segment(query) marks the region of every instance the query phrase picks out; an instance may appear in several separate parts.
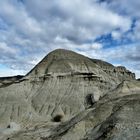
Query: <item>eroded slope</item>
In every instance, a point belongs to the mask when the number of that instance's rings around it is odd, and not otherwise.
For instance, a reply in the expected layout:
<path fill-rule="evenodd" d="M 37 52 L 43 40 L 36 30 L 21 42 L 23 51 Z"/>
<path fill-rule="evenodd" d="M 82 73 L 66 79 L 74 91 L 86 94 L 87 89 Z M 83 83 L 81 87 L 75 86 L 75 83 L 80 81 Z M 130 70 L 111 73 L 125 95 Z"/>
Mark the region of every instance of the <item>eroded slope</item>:
<path fill-rule="evenodd" d="M 11 85 L 4 87 L 0 88 L 0 137 L 2 140 L 8 138 L 20 140 L 25 139 L 35 139 L 55 139 L 70 140 L 74 139 L 77 140 L 82 139 L 87 137 L 90 138 L 92 132 L 91 129 L 94 129 L 95 126 L 106 120 L 106 118 L 111 116 L 112 110 L 116 104 L 121 104 L 118 99 L 124 98 L 124 96 L 134 96 L 139 94 L 139 82 L 136 82 L 134 74 L 127 70 L 123 67 L 116 67 L 106 62 L 99 60 L 95 60 L 88 58 L 84 56 L 71 51 L 59 49 L 54 51 L 49 54 L 32 70 L 24 77 L 20 80 L 15 82 Z M 91 118 L 96 118 L 93 122 L 88 120 Z M 106 111 L 102 112 L 103 108 L 101 107 L 105 107 Z M 118 100 L 117 102 L 113 100 Z M 85 119 L 89 117 L 86 121 Z M 91 114 L 95 114 L 95 116 Z M 126 81 L 127 79 L 128 83 Z"/>

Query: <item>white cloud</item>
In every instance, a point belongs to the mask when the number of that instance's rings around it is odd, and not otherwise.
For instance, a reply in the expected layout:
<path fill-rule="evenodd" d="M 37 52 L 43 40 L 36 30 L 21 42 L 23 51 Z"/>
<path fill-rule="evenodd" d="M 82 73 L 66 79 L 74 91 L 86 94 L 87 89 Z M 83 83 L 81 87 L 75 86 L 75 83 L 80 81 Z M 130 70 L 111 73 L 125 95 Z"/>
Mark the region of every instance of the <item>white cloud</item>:
<path fill-rule="evenodd" d="M 0 52 L 6 54 L 6 53 L 9 54 L 9 53 L 14 55 L 15 54 L 19 51 L 13 48 L 8 47 L 6 43 L 4 42 L 0 42 Z"/>
<path fill-rule="evenodd" d="M 26 71 L 22 70 L 13 70 L 9 68 L 4 68 L 6 69 L 0 69 L 0 77 L 6 77 L 8 76 L 19 75 L 17 74 L 21 75 L 25 75 L 26 73 Z"/>
<path fill-rule="evenodd" d="M 139 10 L 140 5 L 140 1 L 136 0 L 131 1 L 129 0 L 116 0 L 118 1 L 114 0 L 106 0 L 105 3 L 106 3 L 105 6 L 110 8 L 112 10 L 118 13 L 127 15 L 133 17 L 140 17 L 140 13 L 138 12 Z"/>
<path fill-rule="evenodd" d="M 92 44 L 91 45 L 91 49 L 99 49 L 103 48 L 103 45 L 100 43 L 94 43 Z"/>
<path fill-rule="evenodd" d="M 106 8 L 111 10 L 120 15 L 126 16 L 133 20 L 135 22 L 136 20 L 136 23 L 134 23 L 134 32 L 130 32 L 126 35 L 125 33 L 125 37 L 129 37 L 128 38 L 133 40 L 134 41 L 139 41 L 140 37 L 139 33 L 140 29 L 140 14 L 139 10 L 140 6 L 140 1 L 138 0 L 105 0 L 101 5 Z M 124 25 L 125 27 L 125 22 Z"/>
<path fill-rule="evenodd" d="M 78 0 L 73 1 L 75 2 L 60 0 L 47 1 L 43 0 L 25 0 L 24 4 L 14 1 L 6 0 L 1 2 L 0 11 L 0 15 L 4 20 L 6 22 L 10 25 L 9 33 L 5 33 L 6 40 L 7 42 L 10 37 L 15 38 L 11 42 L 19 43 L 23 42 L 25 47 L 26 45 L 36 47 L 37 42 L 41 42 L 48 45 L 48 42 L 54 42 L 57 36 L 60 36 L 75 43 L 83 42 L 87 40 L 93 39 L 103 34 L 110 32 L 116 28 L 120 28 L 124 32 L 130 28 L 131 24 L 131 20 L 128 18 L 117 14 L 106 8 L 102 7 L 98 4 L 89 0 L 86 1 Z"/>
<path fill-rule="evenodd" d="M 139 77 L 140 79 L 140 71 L 138 70 L 132 69 L 132 71 L 134 71 L 136 75 L 137 80 Z"/>
<path fill-rule="evenodd" d="M 98 4 L 89 0 L 85 1 L 79 0 L 72 1 L 70 0 L 64 1 L 66 0 L 56 0 L 45 2 L 47 1 L 41 0 L 25 0 L 26 7 L 28 11 L 32 16 L 38 20 L 43 21 L 46 28 L 46 31 L 48 31 L 50 36 L 55 38 L 58 34 L 63 37 L 74 40 L 75 41 L 82 41 L 88 39 L 94 38 L 102 34 L 109 32 L 114 29 L 116 28 L 120 28 L 123 32 L 127 31 L 130 27 L 131 25 L 131 21 L 129 18 L 119 15 L 114 12 L 113 12 L 106 8 L 102 7 Z M 30 8 L 30 7 L 34 7 L 35 8 Z M 47 35 L 46 38 L 48 37 Z"/>
<path fill-rule="evenodd" d="M 115 40 L 117 40 L 121 39 L 122 33 L 118 31 L 112 31 L 111 36 L 112 34 L 112 38 Z"/>
<path fill-rule="evenodd" d="M 140 20 L 137 20 L 135 24 L 134 31 L 131 35 L 132 39 L 135 40 L 135 39 L 140 40 Z"/>
<path fill-rule="evenodd" d="M 122 1 L 119 0 L 119 2 L 123 4 L 118 6 L 118 1 L 111 3 L 106 6 L 106 4 L 100 4 L 95 1 L 89 0 L 84 1 L 80 0 L 70 1 L 72 0 L 53 0 L 49 1 L 43 0 L 26 0 L 22 3 L 14 0 L 5 0 L 1 1 L 0 10 L 0 18 L 6 23 L 8 30 L 0 30 L 0 42 L 2 42 L 0 49 L 0 63 L 7 64 L 10 68 L 15 70 L 15 73 L 21 72 L 22 70 L 27 72 L 29 70 L 42 58 L 49 52 L 55 49 L 59 48 L 70 49 L 91 57 L 103 59 L 108 60 L 114 60 L 123 58 L 124 62 L 129 60 L 130 62 L 130 57 L 127 57 L 130 51 L 137 55 L 137 51 L 132 51 L 129 46 L 129 49 L 126 47 L 120 47 L 112 49 L 105 50 L 102 44 L 92 41 L 96 38 L 102 36 L 100 35 L 111 33 L 113 38 L 119 40 L 125 32 L 131 29 L 131 17 L 127 15 L 120 14 L 119 9 L 126 4 L 126 0 Z M 139 39 L 139 23 L 137 23 L 135 31 L 133 35 Z M 132 11 L 129 4 L 128 11 Z M 113 8 L 116 4 L 118 8 Z M 133 11 L 133 15 L 137 15 Z M 120 31 L 116 31 L 117 28 Z"/>

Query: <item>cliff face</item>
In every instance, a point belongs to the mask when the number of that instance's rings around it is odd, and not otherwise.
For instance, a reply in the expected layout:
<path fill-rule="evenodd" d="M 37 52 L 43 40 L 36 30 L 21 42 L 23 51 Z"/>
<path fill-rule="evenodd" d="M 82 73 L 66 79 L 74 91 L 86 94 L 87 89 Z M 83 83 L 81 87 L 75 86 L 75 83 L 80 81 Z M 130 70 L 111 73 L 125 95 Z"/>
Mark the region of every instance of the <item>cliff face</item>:
<path fill-rule="evenodd" d="M 0 139 L 22 140 L 20 139 L 28 140 L 32 139 L 37 140 L 59 139 L 64 140 L 78 140 L 82 139 L 85 140 L 110 139 L 114 140 L 121 139 L 122 135 L 124 138 L 122 129 L 118 131 L 116 125 L 122 125 L 127 119 L 132 121 L 134 116 L 137 123 L 139 100 L 140 84 L 135 78 L 135 74 L 131 72 L 124 67 L 116 67 L 106 62 L 99 60 L 89 58 L 71 51 L 59 49 L 54 51 L 49 54 L 36 66 L 28 74 L 17 81 L 17 80 L 8 86 L 0 88 Z M 113 126 L 110 126 L 114 118 L 115 120 Z M 137 129 L 136 135 L 140 132 Z M 130 109 L 130 113 L 126 111 Z M 135 117 L 133 112 L 136 112 Z M 132 103 L 134 99 L 136 102 Z"/>
<path fill-rule="evenodd" d="M 120 66 L 116 67 L 109 63 L 99 60 L 95 59 L 91 59 L 93 62 L 100 66 L 101 69 L 107 73 L 112 77 L 117 77 L 118 80 L 119 78 L 122 82 L 122 80 L 126 80 L 135 79 L 135 73 L 133 73 L 125 68 L 126 67 Z"/>

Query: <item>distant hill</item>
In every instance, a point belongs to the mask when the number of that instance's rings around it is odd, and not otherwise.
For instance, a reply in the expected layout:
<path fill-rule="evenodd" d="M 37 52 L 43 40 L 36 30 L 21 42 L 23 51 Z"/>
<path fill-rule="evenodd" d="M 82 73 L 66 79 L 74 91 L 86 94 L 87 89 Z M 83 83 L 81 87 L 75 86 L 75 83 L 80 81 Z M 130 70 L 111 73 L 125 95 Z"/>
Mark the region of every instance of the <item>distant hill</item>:
<path fill-rule="evenodd" d="M 19 80 L 25 76 L 19 75 L 16 76 L 2 77 L 0 77 L 0 87 L 9 85 Z"/>

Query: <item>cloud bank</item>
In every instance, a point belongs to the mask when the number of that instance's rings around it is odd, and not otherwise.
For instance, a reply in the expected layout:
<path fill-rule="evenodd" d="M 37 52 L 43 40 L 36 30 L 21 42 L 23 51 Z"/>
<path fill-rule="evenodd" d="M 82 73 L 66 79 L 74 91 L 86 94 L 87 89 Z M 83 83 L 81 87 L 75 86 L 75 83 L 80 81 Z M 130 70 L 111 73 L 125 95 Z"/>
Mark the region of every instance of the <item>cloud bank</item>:
<path fill-rule="evenodd" d="M 140 19 L 139 8 L 140 2 L 133 0 L 133 2 L 126 0 L 122 1 L 120 0 L 116 1 L 104 0 L 85 0 L 87 1 L 77 0 L 73 1 L 69 0 L 5 0 L 1 1 L 0 10 L 0 64 L 6 66 L 7 70 L 5 73 L 5 75 L 11 75 L 10 71 L 15 74 L 26 73 L 32 68 L 48 53 L 53 50 L 58 48 L 62 48 L 69 49 L 94 58 L 104 59 L 104 60 L 117 64 L 124 65 L 133 70 L 137 73 L 137 77 L 140 76 L 140 68 L 139 66 L 140 62 L 139 51 L 140 53 L 139 41 L 140 37 L 139 33 L 140 29 Z M 4 74 L 1 69 L 0 76 L 3 76 Z"/>

